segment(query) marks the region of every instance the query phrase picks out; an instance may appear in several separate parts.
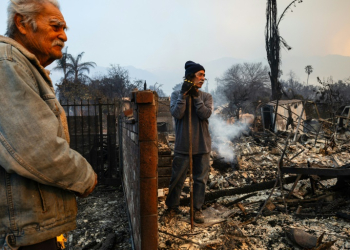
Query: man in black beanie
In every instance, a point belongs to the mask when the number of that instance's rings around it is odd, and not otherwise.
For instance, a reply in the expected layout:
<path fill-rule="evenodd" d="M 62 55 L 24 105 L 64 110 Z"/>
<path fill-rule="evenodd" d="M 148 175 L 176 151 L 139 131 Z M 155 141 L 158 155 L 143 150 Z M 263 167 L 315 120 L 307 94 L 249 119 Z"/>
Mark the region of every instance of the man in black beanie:
<path fill-rule="evenodd" d="M 203 66 L 188 60 L 185 64 L 185 73 L 184 82 L 180 91 L 174 91 L 171 96 L 171 103 L 170 108 L 172 116 L 175 118 L 175 132 L 176 138 L 175 143 L 174 156 L 172 168 L 172 175 L 169 188 L 169 192 L 166 201 L 169 212 L 173 215 L 179 212 L 180 196 L 186 177 L 187 172 L 189 165 L 189 125 L 188 100 L 192 97 L 192 130 L 193 176 L 194 184 L 193 188 L 194 208 L 194 221 L 197 223 L 204 223 L 204 217 L 202 213 L 201 208 L 204 202 L 206 184 L 210 167 L 209 163 L 211 147 L 211 139 L 208 128 L 209 124 L 208 120 L 212 113 L 213 109 L 213 102 L 212 97 L 209 93 L 203 92 L 199 90 L 202 86 L 205 80 L 205 70 Z"/>

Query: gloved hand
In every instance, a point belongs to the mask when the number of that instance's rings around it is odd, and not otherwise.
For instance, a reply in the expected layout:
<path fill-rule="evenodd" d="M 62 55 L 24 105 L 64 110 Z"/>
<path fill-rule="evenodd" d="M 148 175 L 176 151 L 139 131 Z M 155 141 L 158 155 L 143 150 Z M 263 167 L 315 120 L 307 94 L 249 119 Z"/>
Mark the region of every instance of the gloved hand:
<path fill-rule="evenodd" d="M 198 86 L 195 85 L 194 84 L 188 93 L 190 96 L 197 97 L 199 96 Z"/>
<path fill-rule="evenodd" d="M 182 83 L 182 87 L 180 92 L 183 96 L 185 94 L 187 95 L 189 90 L 190 90 L 193 85 L 193 84 L 187 81 L 184 81 L 183 85 Z"/>

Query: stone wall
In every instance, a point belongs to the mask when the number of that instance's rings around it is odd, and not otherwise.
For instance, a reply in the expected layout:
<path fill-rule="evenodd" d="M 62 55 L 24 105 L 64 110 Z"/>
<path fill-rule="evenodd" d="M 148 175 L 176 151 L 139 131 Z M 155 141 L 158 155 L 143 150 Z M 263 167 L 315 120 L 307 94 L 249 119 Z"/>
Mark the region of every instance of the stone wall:
<path fill-rule="evenodd" d="M 124 117 L 121 119 L 119 127 L 120 143 L 120 155 L 122 168 L 123 184 L 132 228 L 134 245 L 136 250 L 143 249 L 158 249 L 157 200 L 157 168 L 158 158 L 156 108 L 155 95 L 150 91 L 137 91 L 132 93 L 130 107 L 130 109 L 124 111 Z"/>

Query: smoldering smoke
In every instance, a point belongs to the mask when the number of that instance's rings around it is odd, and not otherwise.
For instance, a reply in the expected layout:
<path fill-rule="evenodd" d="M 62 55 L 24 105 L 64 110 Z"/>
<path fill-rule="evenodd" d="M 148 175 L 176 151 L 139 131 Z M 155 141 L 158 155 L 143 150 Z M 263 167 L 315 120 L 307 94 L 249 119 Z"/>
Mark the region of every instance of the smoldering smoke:
<path fill-rule="evenodd" d="M 232 146 L 232 140 L 240 137 L 243 131 L 247 131 L 248 127 L 246 123 L 237 122 L 232 124 L 227 123 L 220 115 L 213 114 L 209 120 L 210 131 L 213 143 L 213 148 L 217 150 L 220 156 L 223 157 L 226 162 L 233 162 L 235 155 L 234 149 Z"/>

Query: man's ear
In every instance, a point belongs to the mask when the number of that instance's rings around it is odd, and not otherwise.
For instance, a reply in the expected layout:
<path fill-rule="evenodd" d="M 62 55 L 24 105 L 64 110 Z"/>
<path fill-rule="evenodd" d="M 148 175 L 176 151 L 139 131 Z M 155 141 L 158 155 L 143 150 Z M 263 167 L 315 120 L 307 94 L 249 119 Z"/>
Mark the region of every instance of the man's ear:
<path fill-rule="evenodd" d="M 17 28 L 19 32 L 23 35 L 27 34 L 26 25 L 23 21 L 23 16 L 17 13 L 16 13 L 14 17 L 14 21 Z"/>

